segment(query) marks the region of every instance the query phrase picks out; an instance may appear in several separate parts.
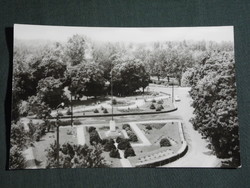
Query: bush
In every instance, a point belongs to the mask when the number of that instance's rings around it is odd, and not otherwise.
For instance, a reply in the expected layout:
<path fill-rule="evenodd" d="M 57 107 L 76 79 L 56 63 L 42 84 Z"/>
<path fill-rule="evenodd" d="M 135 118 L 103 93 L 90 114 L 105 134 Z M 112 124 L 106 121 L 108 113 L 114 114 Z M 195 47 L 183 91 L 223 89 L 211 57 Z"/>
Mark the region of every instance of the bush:
<path fill-rule="evenodd" d="M 108 152 L 112 150 L 116 149 L 115 144 L 114 146 L 114 141 L 111 139 L 107 141 L 104 146 L 104 151 Z"/>
<path fill-rule="evenodd" d="M 90 143 L 91 145 L 101 143 L 102 140 L 101 139 L 97 131 L 95 130 L 93 130 L 89 133 L 90 137 Z"/>
<path fill-rule="evenodd" d="M 162 109 L 159 105 L 156 109 L 156 111 L 161 111 Z"/>
<path fill-rule="evenodd" d="M 69 107 L 66 113 L 68 115 L 72 115 L 72 113 Z"/>
<path fill-rule="evenodd" d="M 156 103 L 156 100 L 154 99 L 153 98 L 152 103 Z"/>
<path fill-rule="evenodd" d="M 131 148 L 131 146 L 129 142 L 129 140 L 125 139 L 119 142 L 121 143 L 118 143 L 118 149 L 125 150 L 127 148 Z"/>
<path fill-rule="evenodd" d="M 118 144 L 123 140 L 123 138 L 119 137 L 118 137 L 117 136 L 116 141 Z"/>
<path fill-rule="evenodd" d="M 133 148 L 126 148 L 124 152 L 124 158 L 126 158 L 132 156 L 136 156 L 134 151 Z"/>
<path fill-rule="evenodd" d="M 146 128 L 148 130 L 152 130 L 152 129 L 151 125 L 147 125 Z"/>
<path fill-rule="evenodd" d="M 73 124 L 76 125 L 81 125 L 82 124 L 80 120 L 78 119 L 77 119 L 73 121 Z"/>
<path fill-rule="evenodd" d="M 102 105 L 101 108 L 101 110 L 104 110 L 105 109 Z"/>
<path fill-rule="evenodd" d="M 88 132 L 90 133 L 95 130 L 96 130 L 96 128 L 91 126 L 91 127 L 88 128 Z"/>
<path fill-rule="evenodd" d="M 117 100 L 116 99 L 112 99 L 112 104 L 115 105 L 117 104 Z"/>
<path fill-rule="evenodd" d="M 165 102 L 163 100 L 159 100 L 158 102 L 157 100 L 157 104 L 163 104 Z"/>
<path fill-rule="evenodd" d="M 137 134 L 136 136 L 133 132 L 129 135 L 129 140 L 133 142 L 137 142 L 138 140 Z"/>
<path fill-rule="evenodd" d="M 98 109 L 96 109 L 95 108 L 94 113 L 99 113 Z"/>
<path fill-rule="evenodd" d="M 150 109 L 155 109 L 155 105 L 153 103 L 150 105 Z"/>
<path fill-rule="evenodd" d="M 130 125 L 128 124 L 123 124 L 122 128 L 126 130 L 128 127 L 130 130 Z"/>
<path fill-rule="evenodd" d="M 108 113 L 108 110 L 105 108 L 103 111 L 103 113 Z"/>
<path fill-rule="evenodd" d="M 170 141 L 166 138 L 162 138 L 164 139 L 161 139 L 160 144 L 161 147 L 167 147 L 171 146 L 171 145 Z"/>
<path fill-rule="evenodd" d="M 25 164 L 25 158 L 23 156 L 22 152 L 22 148 L 19 147 L 15 145 L 16 146 L 14 146 L 10 148 L 9 161 L 9 168 L 12 169 L 24 169 L 26 167 Z"/>
<path fill-rule="evenodd" d="M 120 160 L 120 154 L 118 150 L 116 149 L 112 149 L 109 154 L 110 157 L 113 158 L 119 158 Z"/>

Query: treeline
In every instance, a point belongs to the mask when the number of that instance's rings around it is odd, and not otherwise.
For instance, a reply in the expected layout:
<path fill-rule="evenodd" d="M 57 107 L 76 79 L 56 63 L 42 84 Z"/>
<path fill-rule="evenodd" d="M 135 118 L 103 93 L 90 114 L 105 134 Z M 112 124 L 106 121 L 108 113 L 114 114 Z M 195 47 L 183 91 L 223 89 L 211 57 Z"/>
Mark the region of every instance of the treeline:
<path fill-rule="evenodd" d="M 185 82 L 191 86 L 190 94 L 193 100 L 192 106 L 194 107 L 194 112 L 195 116 L 191 121 L 195 129 L 197 130 L 210 142 L 209 147 L 219 158 L 229 158 L 231 159 L 222 163 L 223 167 L 238 167 L 240 164 L 239 132 L 239 130 L 237 111 L 236 83 L 235 76 L 235 64 L 233 51 L 217 51 L 208 54 L 198 65 L 188 70 L 185 74 Z"/>
<path fill-rule="evenodd" d="M 17 121 L 20 116 L 25 116 L 29 114 L 35 114 L 39 117 L 43 117 L 49 114 L 51 110 L 56 108 L 62 101 L 67 105 L 70 101 L 66 95 L 67 91 L 70 92 L 74 100 L 80 99 L 84 96 L 90 96 L 97 97 L 110 94 L 111 80 L 111 74 L 113 79 L 113 91 L 115 96 L 123 96 L 130 95 L 139 89 L 144 90 L 150 82 L 150 76 L 155 76 L 159 79 L 167 77 L 175 78 L 179 81 L 179 85 L 182 85 L 183 76 L 191 68 L 199 64 L 210 51 L 233 51 L 233 44 L 229 42 L 218 43 L 201 41 L 197 42 L 190 41 L 174 42 L 130 43 L 104 43 L 92 41 L 84 36 L 78 35 L 74 35 L 65 42 L 45 43 L 39 44 L 38 40 L 35 44 L 25 41 L 15 40 L 14 56 L 13 87 L 12 119 Z"/>

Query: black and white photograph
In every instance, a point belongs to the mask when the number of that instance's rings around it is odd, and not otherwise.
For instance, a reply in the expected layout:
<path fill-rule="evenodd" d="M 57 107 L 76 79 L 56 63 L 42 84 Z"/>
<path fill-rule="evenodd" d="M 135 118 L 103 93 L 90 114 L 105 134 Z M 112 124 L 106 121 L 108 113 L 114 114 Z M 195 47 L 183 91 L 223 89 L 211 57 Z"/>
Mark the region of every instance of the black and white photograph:
<path fill-rule="evenodd" d="M 138 168 L 142 167 L 185 168 L 241 168 L 240 153 L 234 49 L 234 26 L 184 27 L 76 27 L 14 24 L 14 33 L 13 66 L 12 89 L 12 107 L 9 164 L 9 169 L 95 168 Z"/>

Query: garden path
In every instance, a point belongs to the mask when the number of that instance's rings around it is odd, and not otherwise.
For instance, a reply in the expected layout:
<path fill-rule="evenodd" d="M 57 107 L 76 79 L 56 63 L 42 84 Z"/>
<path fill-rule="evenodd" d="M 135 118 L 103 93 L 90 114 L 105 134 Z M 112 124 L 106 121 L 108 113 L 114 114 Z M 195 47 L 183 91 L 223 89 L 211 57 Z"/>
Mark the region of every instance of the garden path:
<path fill-rule="evenodd" d="M 80 125 L 76 127 L 77 131 L 77 140 L 79 145 L 84 145 L 85 144 L 85 140 L 84 129 L 83 131 L 84 127 L 83 125 Z"/>

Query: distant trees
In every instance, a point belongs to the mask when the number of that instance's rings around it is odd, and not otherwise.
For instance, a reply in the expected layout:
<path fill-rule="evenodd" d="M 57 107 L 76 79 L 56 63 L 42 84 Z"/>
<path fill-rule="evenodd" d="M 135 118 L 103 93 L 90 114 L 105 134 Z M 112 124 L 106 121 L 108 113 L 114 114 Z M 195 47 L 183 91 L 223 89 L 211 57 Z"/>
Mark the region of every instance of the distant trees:
<path fill-rule="evenodd" d="M 87 48 L 86 44 L 86 40 L 83 36 L 76 34 L 77 35 L 73 35 L 67 42 L 66 47 L 66 53 L 68 58 L 71 65 L 72 66 L 74 66 L 82 63 L 86 61 L 85 52 L 86 48 Z"/>

